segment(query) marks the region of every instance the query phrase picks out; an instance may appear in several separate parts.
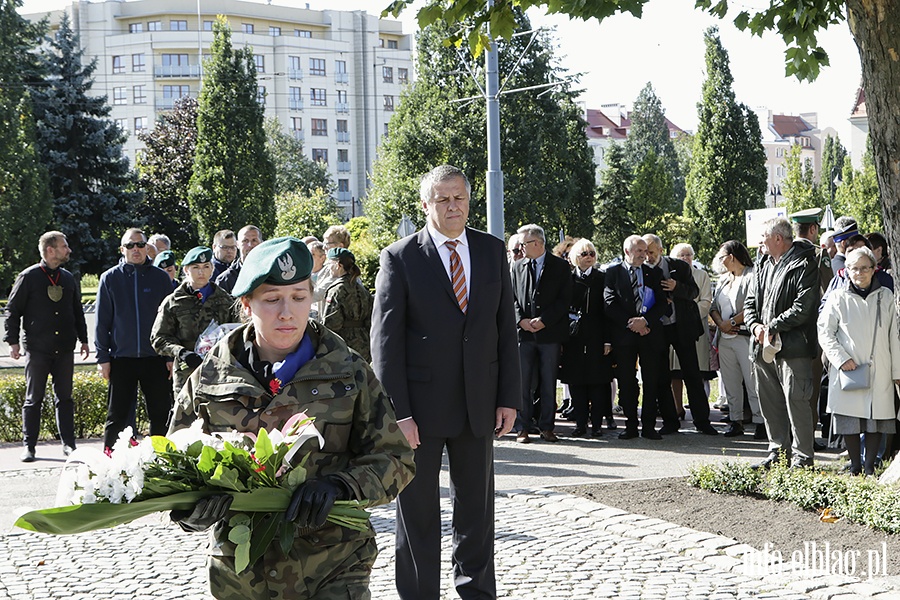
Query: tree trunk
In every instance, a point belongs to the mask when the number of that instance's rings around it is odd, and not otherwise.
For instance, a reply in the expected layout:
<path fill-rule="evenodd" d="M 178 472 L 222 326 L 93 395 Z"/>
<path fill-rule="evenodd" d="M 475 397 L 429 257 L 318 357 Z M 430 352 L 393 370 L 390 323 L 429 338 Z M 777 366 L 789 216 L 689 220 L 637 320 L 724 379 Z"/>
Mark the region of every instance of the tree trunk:
<path fill-rule="evenodd" d="M 890 243 L 892 262 L 900 261 L 900 0 L 847 0 L 849 26 L 860 53 L 864 89 L 871 141 L 881 200 L 885 233 Z"/>

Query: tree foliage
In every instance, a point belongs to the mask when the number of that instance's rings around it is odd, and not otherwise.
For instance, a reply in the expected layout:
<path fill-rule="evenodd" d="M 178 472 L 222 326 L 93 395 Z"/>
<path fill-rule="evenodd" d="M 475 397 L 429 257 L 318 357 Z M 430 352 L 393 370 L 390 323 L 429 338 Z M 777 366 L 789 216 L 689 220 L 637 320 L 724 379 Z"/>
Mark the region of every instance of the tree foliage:
<path fill-rule="evenodd" d="M 838 135 L 833 136 L 827 135 L 823 145 L 821 168 L 819 179 L 819 183 L 824 197 L 826 197 L 828 202 L 833 202 L 837 183 L 836 185 L 835 179 L 840 180 L 842 173 L 844 161 L 848 154 L 847 151 L 841 143 Z"/>
<path fill-rule="evenodd" d="M 793 144 L 785 156 L 785 176 L 781 185 L 781 190 L 785 199 L 784 204 L 787 214 L 811 208 L 821 207 L 823 198 L 818 184 L 815 180 L 814 167 L 810 158 L 804 158 L 802 153 L 803 147 L 797 144 Z"/>
<path fill-rule="evenodd" d="M 882 219 L 881 196 L 875 167 L 872 157 L 870 144 L 863 158 L 861 170 L 855 170 L 849 157 L 845 158 L 842 176 L 843 181 L 836 189 L 834 208 L 836 215 L 843 214 L 852 216 L 857 220 L 857 224 L 860 231 L 866 233 L 875 231 L 884 232 L 884 224 Z"/>
<path fill-rule="evenodd" d="M 106 96 L 89 96 L 97 63 L 95 59 L 83 66 L 79 38 L 71 28 L 67 12 L 63 14 L 58 32 L 42 55 L 48 79 L 35 91 L 34 100 L 39 146 L 43 162 L 49 173 L 50 192 L 54 202 L 53 217 L 54 226 L 64 233 L 72 250 L 69 268 L 75 273 L 99 273 L 115 262 L 120 239 L 129 209 L 138 203 L 141 195 L 136 189 L 136 179 L 123 150 L 126 134 L 108 118 L 111 111 Z"/>
<path fill-rule="evenodd" d="M 257 100 L 257 74 L 252 48 L 234 50 L 231 41 L 231 31 L 224 17 L 220 17 L 213 25 L 214 38 L 209 57 L 204 63 L 204 84 L 200 94 L 197 122 L 198 134 L 193 172 L 188 193 L 189 205 L 201 239 L 210 239 L 220 229 L 236 229 L 247 224 L 255 224 L 269 237 L 276 225 L 274 205 L 275 170 L 266 148 L 263 107 Z"/>
<path fill-rule="evenodd" d="M 146 147 L 138 156 L 137 165 L 140 186 L 144 192 L 144 199 L 134 210 L 134 222 L 153 232 L 165 233 L 171 240 L 174 248 L 185 250 L 201 243 L 211 244 L 211 240 L 201 240 L 188 203 L 188 188 L 192 176 L 197 136 L 197 122 L 198 101 L 190 97 L 182 97 L 176 101 L 173 109 L 162 114 L 152 130 L 139 132 L 138 138 Z"/>
<path fill-rule="evenodd" d="M 600 258 L 605 261 L 621 254 L 623 241 L 630 235 L 637 232 L 631 213 L 631 173 L 626 163 L 623 146 L 614 142 L 607 149 L 605 157 L 606 167 L 601 174 L 601 184 L 597 197 L 596 220 L 597 224 L 595 244 Z"/>
<path fill-rule="evenodd" d="M 336 201 L 329 193 L 322 189 L 318 189 L 308 196 L 299 192 L 287 192 L 278 196 L 276 200 L 277 225 L 275 229 L 275 236 L 291 236 L 302 238 L 309 235 L 313 235 L 321 239 L 322 234 L 332 225 L 341 224 L 340 209 Z"/>
<path fill-rule="evenodd" d="M 659 204 L 668 212 L 681 212 L 685 191 L 684 175 L 680 168 L 677 154 L 669 132 L 661 102 L 649 81 L 638 96 L 629 115 L 631 123 L 625 143 L 625 153 L 629 168 L 636 172 L 651 152 L 655 155 L 654 161 L 658 161 L 670 179 L 671 198 Z"/>
<path fill-rule="evenodd" d="M 265 120 L 266 146 L 275 169 L 275 191 L 276 195 L 294 192 L 310 197 L 318 188 L 330 194 L 334 192 L 334 184 L 324 163 L 310 160 L 303 152 L 303 143 L 287 133 L 279 120 L 272 118 Z"/>
<path fill-rule="evenodd" d="M 482 100 L 456 102 L 481 95 L 462 61 L 472 64 L 474 56 L 442 44 L 450 32 L 443 24 L 435 24 L 419 32 L 417 42 L 419 74 L 415 83 L 406 91 L 389 125 L 389 135 L 380 148 L 373 175 L 373 186 L 365 203 L 366 214 L 370 217 L 373 237 L 380 245 L 393 241 L 402 215 L 407 214 L 419 227 L 425 222 L 418 196 L 418 183 L 422 175 L 438 164 L 453 163 L 464 171 L 472 184 L 469 224 L 483 229 L 486 223 L 485 194 L 486 149 L 485 104 Z M 559 86 L 551 92 L 526 91 L 503 95 L 500 108 L 501 157 L 504 180 L 505 227 L 508 232 L 527 222 L 539 223 L 549 231 L 560 229 L 573 236 L 593 236 L 593 159 L 584 134 L 585 124 L 568 85 Z M 558 81 L 563 72 L 555 65 L 552 42 L 545 33 L 538 33 L 525 58 L 505 86 L 510 90 Z M 521 36 L 499 46 L 500 73 L 508 77 L 530 38 Z M 519 15 L 521 30 L 531 29 L 525 16 Z"/>
<path fill-rule="evenodd" d="M 694 224 L 691 242 L 700 260 L 709 261 L 722 243 L 730 239 L 745 240 L 745 210 L 764 207 L 767 183 L 764 152 L 758 118 L 750 108 L 735 101 L 727 51 L 722 47 L 717 28 L 712 27 L 705 33 L 707 77 L 703 85 L 701 102 L 698 107 L 698 128 L 694 137 L 691 170 L 687 178 L 687 194 L 684 213 Z"/>

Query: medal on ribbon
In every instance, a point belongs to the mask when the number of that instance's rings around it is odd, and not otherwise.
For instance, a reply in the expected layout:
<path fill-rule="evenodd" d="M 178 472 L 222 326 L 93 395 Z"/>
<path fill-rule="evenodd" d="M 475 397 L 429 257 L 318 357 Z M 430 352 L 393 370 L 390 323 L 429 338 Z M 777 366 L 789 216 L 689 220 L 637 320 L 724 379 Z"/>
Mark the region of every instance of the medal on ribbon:
<path fill-rule="evenodd" d="M 41 269 L 45 274 L 51 284 L 47 289 L 48 296 L 53 302 L 57 302 L 61 300 L 63 296 L 63 286 L 58 285 L 61 276 L 61 272 L 57 271 L 55 279 L 41 266 Z"/>

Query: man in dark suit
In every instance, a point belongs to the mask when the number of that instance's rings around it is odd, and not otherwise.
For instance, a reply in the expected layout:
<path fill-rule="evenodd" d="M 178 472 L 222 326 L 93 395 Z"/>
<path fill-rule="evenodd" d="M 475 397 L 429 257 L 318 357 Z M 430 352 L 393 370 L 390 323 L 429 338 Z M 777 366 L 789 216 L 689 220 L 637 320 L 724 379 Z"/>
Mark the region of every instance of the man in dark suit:
<path fill-rule="evenodd" d="M 512 293 L 504 242 L 485 233 L 466 227 L 471 185 L 457 167 L 439 166 L 423 178 L 420 191 L 427 227 L 387 247 L 381 254 L 372 319 L 371 346 L 374 370 L 392 399 L 399 424 L 416 453 L 416 478 L 397 498 L 396 584 L 402 600 L 436 600 L 440 597 L 441 567 L 440 475 L 444 447 L 447 451 L 453 503 L 453 574 L 457 591 L 462 599 L 496 599 L 493 553 L 494 529 L 493 434 L 499 437 L 511 430 L 521 398 L 520 377 Z"/>
<path fill-rule="evenodd" d="M 608 267 L 605 279 L 604 302 L 611 329 L 610 333 L 619 391 L 619 403 L 626 418 L 626 430 L 619 434 L 619 439 L 631 439 L 638 436 L 638 399 L 639 393 L 635 365 L 640 358 L 641 379 L 644 385 L 641 418 L 641 435 L 648 439 L 661 439 L 661 435 L 655 429 L 660 368 L 664 353 L 665 341 L 661 319 L 666 307 L 659 271 L 646 265 L 647 244 L 638 235 L 631 235 L 623 243 L 624 259 L 621 263 Z"/>
<path fill-rule="evenodd" d="M 561 343 L 568 339 L 568 314 L 573 284 L 568 262 L 546 251 L 544 230 L 537 225 L 529 224 L 518 229 L 525 258 L 513 264 L 511 268 L 518 332 L 519 354 L 522 376 L 523 400 L 517 423 L 517 443 L 530 442 L 528 431 L 534 411 L 532 382 L 538 381 L 540 394 L 538 424 L 541 438 L 549 442 L 557 442 L 559 437 L 553 432 L 556 407 L 556 383 Z"/>
<path fill-rule="evenodd" d="M 661 285 L 665 294 L 666 310 L 662 318 L 663 327 L 666 341 L 664 359 L 659 372 L 661 379 L 659 383 L 659 405 L 664 424 L 660 434 L 677 433 L 679 426 L 671 384 L 668 351 L 670 346 L 677 355 L 685 387 L 687 391 L 692 420 L 698 432 L 708 435 L 716 435 L 717 431 L 711 424 L 709 418 L 710 413 L 708 399 L 699 367 L 699 361 L 696 348 L 696 341 L 705 331 L 695 299 L 699 294 L 699 289 L 693 276 L 691 265 L 679 259 L 664 256 L 661 239 L 653 234 L 645 234 L 642 239 L 647 243 L 647 264 L 659 270 L 661 274 Z"/>

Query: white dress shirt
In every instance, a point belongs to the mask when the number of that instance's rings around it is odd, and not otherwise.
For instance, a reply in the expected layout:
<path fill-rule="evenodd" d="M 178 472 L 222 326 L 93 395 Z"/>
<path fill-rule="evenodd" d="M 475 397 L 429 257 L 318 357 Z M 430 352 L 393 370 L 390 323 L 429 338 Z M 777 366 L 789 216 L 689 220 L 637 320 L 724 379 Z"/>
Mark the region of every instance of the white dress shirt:
<path fill-rule="evenodd" d="M 450 266 L 450 260 L 451 250 L 444 242 L 454 239 L 458 242 L 456 249 L 461 261 L 465 276 L 466 284 L 466 297 L 469 298 L 471 290 L 471 259 L 465 230 L 456 238 L 450 238 L 441 233 L 428 224 L 427 230 L 438 251 L 440 257 L 448 277 L 452 281 Z"/>

